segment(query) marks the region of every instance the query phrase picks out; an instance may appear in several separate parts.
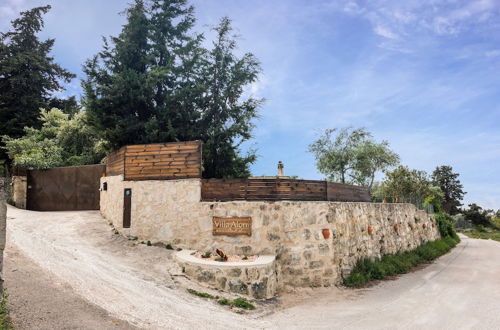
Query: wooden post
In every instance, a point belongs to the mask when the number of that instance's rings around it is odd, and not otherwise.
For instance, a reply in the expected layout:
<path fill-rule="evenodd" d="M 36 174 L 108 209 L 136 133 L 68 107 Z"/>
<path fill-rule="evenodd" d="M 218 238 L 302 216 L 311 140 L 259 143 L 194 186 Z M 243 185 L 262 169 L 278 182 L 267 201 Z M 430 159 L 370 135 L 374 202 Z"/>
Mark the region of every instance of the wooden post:
<path fill-rule="evenodd" d="M 132 189 L 128 188 L 124 189 L 124 197 L 123 218 L 123 228 L 130 228 L 131 224 L 131 205 Z"/>

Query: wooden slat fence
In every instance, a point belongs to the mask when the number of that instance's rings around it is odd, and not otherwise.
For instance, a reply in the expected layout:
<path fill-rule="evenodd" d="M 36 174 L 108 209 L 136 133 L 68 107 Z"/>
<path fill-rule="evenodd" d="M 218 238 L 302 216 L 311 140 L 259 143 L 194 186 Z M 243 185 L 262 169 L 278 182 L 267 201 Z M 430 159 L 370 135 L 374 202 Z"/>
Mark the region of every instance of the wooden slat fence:
<path fill-rule="evenodd" d="M 229 201 L 233 200 L 264 201 L 292 200 L 309 201 L 340 201 L 369 202 L 371 199 L 368 189 L 364 187 L 332 183 L 324 181 L 310 180 L 278 179 L 206 179 L 202 180 L 202 201 Z"/>
<path fill-rule="evenodd" d="M 186 142 L 180 142 L 125 146 L 109 155 L 107 162 L 107 176 L 123 174 L 126 180 L 159 180 L 174 179 L 201 178 L 201 150 L 202 146 L 200 141 L 190 141 Z"/>
<path fill-rule="evenodd" d="M 367 202 L 371 202 L 371 196 L 368 188 L 359 186 L 344 184 L 330 182 L 326 182 L 327 188 L 327 200 L 332 201 L 343 201 L 347 202 L 352 201 Z"/>

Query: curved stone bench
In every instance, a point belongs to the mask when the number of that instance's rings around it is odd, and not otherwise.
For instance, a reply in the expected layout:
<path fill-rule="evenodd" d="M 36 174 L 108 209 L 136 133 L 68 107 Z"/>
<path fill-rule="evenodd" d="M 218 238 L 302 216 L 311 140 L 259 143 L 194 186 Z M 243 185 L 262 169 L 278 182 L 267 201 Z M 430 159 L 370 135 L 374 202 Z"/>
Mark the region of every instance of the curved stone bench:
<path fill-rule="evenodd" d="M 190 278 L 199 282 L 224 291 L 244 295 L 250 296 L 256 299 L 267 299 L 275 296 L 277 284 L 275 266 L 275 256 L 259 256 L 255 261 L 227 262 L 221 262 L 210 260 L 200 259 L 192 255 L 195 251 L 191 250 L 182 250 L 175 254 L 176 260 L 183 269 L 184 273 Z"/>

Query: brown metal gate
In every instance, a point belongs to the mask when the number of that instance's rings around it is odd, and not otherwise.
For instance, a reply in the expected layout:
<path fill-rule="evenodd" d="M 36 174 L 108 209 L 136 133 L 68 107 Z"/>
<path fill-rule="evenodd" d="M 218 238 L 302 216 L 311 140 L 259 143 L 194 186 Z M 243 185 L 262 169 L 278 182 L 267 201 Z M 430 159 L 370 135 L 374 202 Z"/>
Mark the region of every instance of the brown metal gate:
<path fill-rule="evenodd" d="M 99 210 L 100 195 L 99 190 L 101 177 L 105 172 L 105 165 L 89 165 L 87 166 L 81 166 L 54 168 L 43 170 L 29 170 L 27 174 L 28 185 L 27 202 L 27 209 L 39 211 L 59 211 L 82 210 Z"/>

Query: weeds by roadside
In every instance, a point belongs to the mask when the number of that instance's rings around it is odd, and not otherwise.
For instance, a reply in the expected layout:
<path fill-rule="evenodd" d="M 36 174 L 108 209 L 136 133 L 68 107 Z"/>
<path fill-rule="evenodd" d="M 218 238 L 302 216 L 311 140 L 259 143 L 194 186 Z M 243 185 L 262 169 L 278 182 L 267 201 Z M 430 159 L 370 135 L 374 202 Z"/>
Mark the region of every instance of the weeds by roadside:
<path fill-rule="evenodd" d="M 13 330 L 13 329 L 10 324 L 9 314 L 8 305 L 8 295 L 7 291 L 4 291 L 0 304 L 0 330 Z"/>
<path fill-rule="evenodd" d="M 219 297 L 215 296 L 211 295 L 212 294 L 197 291 L 193 289 L 187 289 L 188 292 L 199 297 L 204 298 L 212 299 L 216 299 Z"/>
<path fill-rule="evenodd" d="M 385 255 L 379 260 L 372 260 L 368 258 L 364 258 L 359 260 L 347 278 L 344 279 L 344 285 L 351 287 L 358 287 L 372 280 L 380 280 L 390 276 L 407 273 L 417 265 L 427 263 L 446 253 L 459 243 L 460 239 L 449 236 L 432 242 L 428 242 L 411 251 L 404 252 L 390 255 Z"/>
<path fill-rule="evenodd" d="M 218 296 L 214 296 L 208 293 L 200 292 L 193 289 L 186 289 L 189 293 L 202 298 L 212 299 L 217 300 L 217 303 L 224 306 L 234 307 L 247 310 L 255 310 L 256 308 L 255 306 L 245 299 L 243 298 L 237 298 L 233 300 L 232 300 L 225 298 L 219 298 Z"/>

